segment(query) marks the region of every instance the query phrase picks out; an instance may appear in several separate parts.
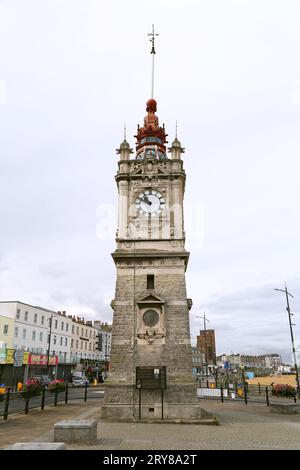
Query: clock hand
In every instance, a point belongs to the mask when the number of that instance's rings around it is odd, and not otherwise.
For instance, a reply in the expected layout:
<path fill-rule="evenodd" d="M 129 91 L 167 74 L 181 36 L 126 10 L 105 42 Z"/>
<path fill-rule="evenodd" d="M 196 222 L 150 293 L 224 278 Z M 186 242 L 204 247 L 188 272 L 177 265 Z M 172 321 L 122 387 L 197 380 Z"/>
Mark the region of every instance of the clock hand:
<path fill-rule="evenodd" d="M 152 202 L 150 201 L 149 200 L 146 195 L 142 200 L 148 204 L 148 205 L 152 205 Z"/>

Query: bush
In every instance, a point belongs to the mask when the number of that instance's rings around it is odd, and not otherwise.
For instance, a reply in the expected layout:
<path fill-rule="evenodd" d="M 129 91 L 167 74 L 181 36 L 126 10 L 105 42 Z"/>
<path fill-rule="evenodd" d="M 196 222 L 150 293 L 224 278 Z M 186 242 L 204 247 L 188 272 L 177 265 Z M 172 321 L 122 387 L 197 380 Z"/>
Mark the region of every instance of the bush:
<path fill-rule="evenodd" d="M 51 381 L 48 386 L 48 390 L 52 393 L 55 393 L 56 390 L 59 392 L 57 393 L 65 391 L 66 385 L 66 383 L 61 379 L 56 379 L 52 381 Z"/>
<path fill-rule="evenodd" d="M 27 381 L 22 390 L 21 394 L 24 399 L 26 399 L 29 394 L 29 397 L 39 396 L 41 393 L 41 385 L 35 380 L 30 380 L 28 381 Z"/>
<path fill-rule="evenodd" d="M 294 397 L 296 394 L 296 389 L 291 386 L 287 384 L 277 384 L 272 387 L 272 395 L 279 397 Z"/>

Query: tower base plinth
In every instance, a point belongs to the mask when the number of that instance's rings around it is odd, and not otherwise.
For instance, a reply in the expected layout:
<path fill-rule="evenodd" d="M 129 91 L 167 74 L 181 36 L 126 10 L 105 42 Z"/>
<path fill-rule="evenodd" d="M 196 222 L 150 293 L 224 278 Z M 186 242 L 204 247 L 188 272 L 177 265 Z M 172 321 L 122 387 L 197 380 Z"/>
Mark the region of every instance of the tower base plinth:
<path fill-rule="evenodd" d="M 196 394 L 196 388 L 194 383 L 192 384 L 175 384 L 171 385 L 165 390 L 146 390 L 141 390 L 140 394 L 132 385 L 107 384 L 105 388 L 105 402 L 102 407 L 101 418 L 108 421 L 127 422 L 147 421 L 148 422 L 181 422 L 202 421 L 206 424 L 217 424 L 216 420 L 212 414 L 204 410 L 199 404 Z"/>

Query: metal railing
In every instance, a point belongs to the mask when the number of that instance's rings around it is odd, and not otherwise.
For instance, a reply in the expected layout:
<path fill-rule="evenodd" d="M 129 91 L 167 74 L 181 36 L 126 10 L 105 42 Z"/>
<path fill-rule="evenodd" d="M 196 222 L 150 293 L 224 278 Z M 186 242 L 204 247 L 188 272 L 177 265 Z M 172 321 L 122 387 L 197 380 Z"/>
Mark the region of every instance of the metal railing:
<path fill-rule="evenodd" d="M 243 384 L 238 385 L 238 383 L 225 386 L 221 385 L 216 386 L 215 384 L 201 382 L 198 386 L 199 389 L 205 389 L 209 391 L 217 390 L 215 394 L 211 393 L 198 395 L 198 399 L 208 399 L 219 400 L 223 403 L 226 401 L 244 402 L 245 404 L 252 403 L 265 404 L 268 406 L 273 403 L 297 403 L 297 390 L 294 386 L 289 389 L 289 395 L 287 396 L 276 394 L 271 386 L 266 386 L 259 383 L 256 385 L 250 385 L 246 382 Z"/>
<path fill-rule="evenodd" d="M 55 406 L 59 403 L 64 403 L 66 404 L 74 400 L 87 402 L 89 399 L 102 398 L 99 394 L 99 388 L 95 386 L 90 386 L 86 384 L 82 387 L 74 387 L 65 382 L 64 386 L 57 386 L 54 388 L 48 389 L 45 385 L 38 390 L 33 392 L 29 389 L 22 391 L 14 392 L 8 387 L 6 393 L 0 395 L 0 415 L 5 420 L 7 420 L 9 414 L 21 412 L 28 414 L 29 410 L 39 408 L 44 411 L 45 406 L 51 405 Z"/>

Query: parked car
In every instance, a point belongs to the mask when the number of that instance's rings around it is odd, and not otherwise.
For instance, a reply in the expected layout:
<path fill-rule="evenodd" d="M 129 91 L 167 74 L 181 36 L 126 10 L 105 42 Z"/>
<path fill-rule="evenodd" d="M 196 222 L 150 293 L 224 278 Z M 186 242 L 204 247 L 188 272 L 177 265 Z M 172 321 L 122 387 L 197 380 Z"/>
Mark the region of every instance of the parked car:
<path fill-rule="evenodd" d="M 78 377 L 74 376 L 72 379 L 72 386 L 78 386 L 78 387 L 82 386 L 89 385 L 89 382 L 87 378 L 85 377 Z"/>
<path fill-rule="evenodd" d="M 37 376 L 33 376 L 32 379 L 37 381 L 41 386 L 48 386 L 49 384 L 52 380 L 49 376 L 45 375 L 35 375 Z"/>

